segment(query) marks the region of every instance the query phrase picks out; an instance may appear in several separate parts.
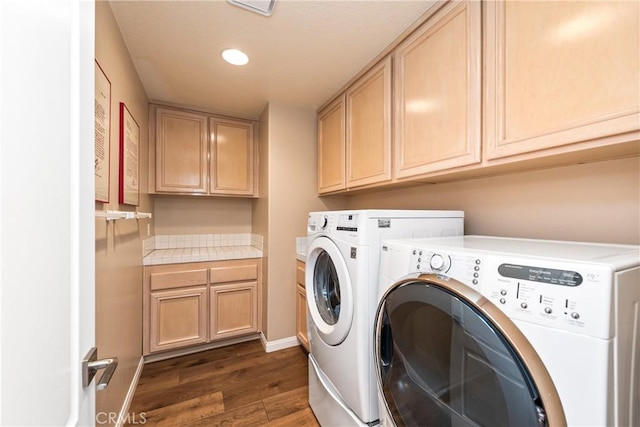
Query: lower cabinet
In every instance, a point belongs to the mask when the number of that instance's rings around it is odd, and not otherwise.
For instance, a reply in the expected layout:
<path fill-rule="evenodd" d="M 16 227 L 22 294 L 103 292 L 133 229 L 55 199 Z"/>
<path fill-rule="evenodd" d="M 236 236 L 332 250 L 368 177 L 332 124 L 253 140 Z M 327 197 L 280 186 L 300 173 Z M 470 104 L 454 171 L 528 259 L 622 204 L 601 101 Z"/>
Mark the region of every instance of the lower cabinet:
<path fill-rule="evenodd" d="M 259 304 L 262 276 L 261 259 L 232 260 L 148 266 L 144 268 L 143 311 L 143 354 L 148 354 L 208 343 L 238 336 L 259 332 L 261 327 L 260 322 Z"/>
<path fill-rule="evenodd" d="M 307 309 L 305 283 L 305 265 L 302 261 L 297 261 L 296 276 L 296 335 L 299 341 L 304 348 L 309 352 L 309 343 L 307 333 Z"/>
<path fill-rule="evenodd" d="M 192 345 L 205 343 L 207 339 L 206 328 L 207 306 L 206 294 L 207 290 L 206 286 L 154 292 L 150 293 L 150 315 L 151 319 L 149 335 L 151 352 L 167 350 Z"/>
<path fill-rule="evenodd" d="M 257 282 L 252 282 L 210 286 L 210 305 L 211 309 L 210 324 L 210 339 L 213 340 L 227 338 L 254 332 L 258 332 L 257 321 Z"/>

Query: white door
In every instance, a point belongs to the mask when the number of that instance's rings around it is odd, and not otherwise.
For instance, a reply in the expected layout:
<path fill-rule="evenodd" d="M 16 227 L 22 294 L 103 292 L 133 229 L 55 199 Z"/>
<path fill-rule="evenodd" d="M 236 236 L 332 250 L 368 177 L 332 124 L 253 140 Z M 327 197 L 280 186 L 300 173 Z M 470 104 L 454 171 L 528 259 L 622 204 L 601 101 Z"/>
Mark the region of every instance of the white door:
<path fill-rule="evenodd" d="M 0 4 L 0 358 L 0 425 L 95 425 L 95 398 L 94 383 L 84 389 L 81 383 L 81 360 L 94 343 L 94 179 L 93 175 L 94 49 L 95 18 L 93 0 L 2 0 Z"/>

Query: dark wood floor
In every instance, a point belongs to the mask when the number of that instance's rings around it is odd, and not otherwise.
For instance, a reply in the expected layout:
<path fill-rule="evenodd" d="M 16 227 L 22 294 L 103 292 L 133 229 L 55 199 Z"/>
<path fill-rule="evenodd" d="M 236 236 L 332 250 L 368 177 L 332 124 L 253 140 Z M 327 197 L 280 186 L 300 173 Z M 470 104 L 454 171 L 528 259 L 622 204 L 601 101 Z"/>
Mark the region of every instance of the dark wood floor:
<path fill-rule="evenodd" d="M 301 347 L 294 347 L 266 354 L 258 340 L 247 342 L 145 365 L 129 411 L 136 414 L 144 414 L 148 426 L 319 426 L 308 404 L 308 390 L 307 355 Z"/>

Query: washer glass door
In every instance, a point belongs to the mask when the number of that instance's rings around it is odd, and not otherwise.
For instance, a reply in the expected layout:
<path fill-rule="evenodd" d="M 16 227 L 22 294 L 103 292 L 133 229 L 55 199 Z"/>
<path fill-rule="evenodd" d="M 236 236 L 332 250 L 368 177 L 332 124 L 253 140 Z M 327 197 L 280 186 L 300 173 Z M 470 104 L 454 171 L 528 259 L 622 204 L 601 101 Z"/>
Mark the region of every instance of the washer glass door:
<path fill-rule="evenodd" d="M 547 424 L 545 410 L 533 378 L 510 342 L 473 303 L 438 285 L 427 281 L 411 281 L 390 288 L 379 307 L 376 323 L 376 356 L 379 388 L 382 392 L 388 413 L 398 426 L 505 426 L 538 427 Z"/>
<path fill-rule="evenodd" d="M 328 238 L 320 237 L 313 241 L 308 250 L 305 281 L 307 301 L 310 315 L 319 335 L 323 341 L 330 345 L 337 345 L 344 341 L 350 329 L 353 316 L 353 304 L 351 282 L 345 261 L 336 244 Z"/>
<path fill-rule="evenodd" d="M 338 321 L 340 314 L 341 301 L 340 294 L 340 285 L 336 269 L 334 264 L 327 252 L 323 250 L 318 255 L 314 268 L 313 284 L 314 300 L 320 315 L 325 322 L 329 325 L 335 325 Z"/>

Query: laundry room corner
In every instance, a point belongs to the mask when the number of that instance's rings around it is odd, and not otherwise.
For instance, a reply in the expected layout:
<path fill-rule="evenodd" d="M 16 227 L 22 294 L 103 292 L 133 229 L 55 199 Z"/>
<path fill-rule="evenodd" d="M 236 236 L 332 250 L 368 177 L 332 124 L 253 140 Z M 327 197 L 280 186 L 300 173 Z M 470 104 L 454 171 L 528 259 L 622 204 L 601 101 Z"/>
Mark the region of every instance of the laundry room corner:
<path fill-rule="evenodd" d="M 316 135 L 316 120 L 315 111 L 278 103 L 270 102 L 260 116 L 259 147 L 260 196 L 252 204 L 252 229 L 257 233 L 264 235 L 264 262 L 262 324 L 263 344 L 268 352 L 299 344 L 295 332 L 295 310 L 291 310 L 295 303 L 296 257 L 296 237 L 306 236 L 307 214 L 312 211 L 344 206 L 346 202 L 343 197 L 321 198 L 317 195 L 317 179 L 314 167 L 308 167 L 317 163 Z"/>

